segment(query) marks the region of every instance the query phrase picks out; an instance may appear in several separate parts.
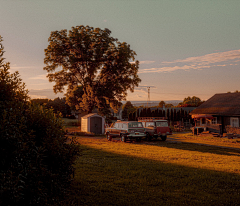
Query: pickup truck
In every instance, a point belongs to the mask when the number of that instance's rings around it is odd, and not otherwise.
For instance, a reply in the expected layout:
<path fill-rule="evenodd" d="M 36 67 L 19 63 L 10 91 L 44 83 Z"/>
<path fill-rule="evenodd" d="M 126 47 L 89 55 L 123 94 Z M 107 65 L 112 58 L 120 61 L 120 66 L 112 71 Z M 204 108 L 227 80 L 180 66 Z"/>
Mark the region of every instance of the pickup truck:
<path fill-rule="evenodd" d="M 159 137 L 164 141 L 167 139 L 167 135 L 172 135 L 172 132 L 168 125 L 168 121 L 163 118 L 151 117 L 139 117 L 138 120 L 140 123 L 141 121 L 143 125 L 146 130 L 146 138 L 149 142 L 153 137 L 157 139 Z"/>
<path fill-rule="evenodd" d="M 105 133 L 108 140 L 111 141 L 113 137 L 114 138 L 119 137 L 121 138 L 121 141 L 125 142 L 128 140 L 133 141 L 131 140 L 141 141 L 142 137 L 144 137 L 146 136 L 145 129 L 142 124 L 141 122 L 133 121 L 116 121 L 111 127 L 107 128 L 105 128 Z"/>

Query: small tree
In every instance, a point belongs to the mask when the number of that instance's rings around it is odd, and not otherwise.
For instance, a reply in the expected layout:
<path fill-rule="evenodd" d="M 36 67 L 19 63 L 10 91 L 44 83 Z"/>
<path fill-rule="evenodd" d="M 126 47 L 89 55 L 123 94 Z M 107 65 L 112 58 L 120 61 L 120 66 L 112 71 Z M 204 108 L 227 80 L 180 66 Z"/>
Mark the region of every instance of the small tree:
<path fill-rule="evenodd" d="M 169 121 L 170 121 L 170 113 L 169 109 L 167 109 L 167 113 L 166 116 Z"/>
<path fill-rule="evenodd" d="M 158 103 L 160 104 L 157 106 L 162 107 L 166 104 L 164 103 L 166 102 L 162 101 Z"/>
<path fill-rule="evenodd" d="M 161 108 L 159 111 L 158 109 L 158 116 L 161 117 L 162 117 L 163 114 L 161 113 L 163 113 Z"/>
<path fill-rule="evenodd" d="M 134 107 L 130 101 L 127 101 L 123 106 L 123 110 L 122 115 L 123 119 L 128 119 L 129 118 L 129 114 L 132 113 L 136 112 L 136 108 Z"/>
<path fill-rule="evenodd" d="M 197 107 L 201 105 L 202 103 L 201 99 L 198 97 L 194 96 L 192 97 L 188 96 L 187 98 L 184 98 L 183 102 L 179 103 L 178 106 L 179 107 Z"/>
<path fill-rule="evenodd" d="M 172 104 L 166 104 L 165 107 L 167 108 L 171 108 L 175 106 Z"/>

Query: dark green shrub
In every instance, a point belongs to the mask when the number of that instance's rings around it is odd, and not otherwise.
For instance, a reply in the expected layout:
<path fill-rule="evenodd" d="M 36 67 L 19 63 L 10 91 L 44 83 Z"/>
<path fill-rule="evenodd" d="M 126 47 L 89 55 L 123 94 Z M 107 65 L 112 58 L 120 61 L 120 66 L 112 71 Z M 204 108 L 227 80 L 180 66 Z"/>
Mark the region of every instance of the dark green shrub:
<path fill-rule="evenodd" d="M 21 81 L 17 72 L 13 74 L 9 74 L 9 63 L 4 64 L 2 57 L 0 60 L 0 205 L 38 205 L 57 204 L 66 193 L 71 181 L 74 170 L 73 165 L 75 160 L 79 153 L 79 147 L 73 142 L 67 143 L 67 138 L 63 130 L 63 124 L 61 118 L 53 113 L 53 110 L 49 110 L 39 105 L 33 104 L 27 101 L 27 92 L 24 85 Z M 0 38 L 0 58 L 2 55 L 1 37 Z"/>
<path fill-rule="evenodd" d="M 68 187 L 74 171 L 73 165 L 75 159 L 79 152 L 78 147 L 74 144 L 67 144 L 66 141 L 67 140 L 63 130 L 61 118 L 56 117 L 52 110 L 47 110 L 38 105 L 27 104 L 20 108 L 14 108 L 11 110 L 4 110 L 1 120 L 0 129 L 1 131 L 0 136 L 1 178 L 1 182 L 0 205 L 9 204 L 14 205 L 45 204 L 59 201 L 59 195 L 66 193 Z"/>

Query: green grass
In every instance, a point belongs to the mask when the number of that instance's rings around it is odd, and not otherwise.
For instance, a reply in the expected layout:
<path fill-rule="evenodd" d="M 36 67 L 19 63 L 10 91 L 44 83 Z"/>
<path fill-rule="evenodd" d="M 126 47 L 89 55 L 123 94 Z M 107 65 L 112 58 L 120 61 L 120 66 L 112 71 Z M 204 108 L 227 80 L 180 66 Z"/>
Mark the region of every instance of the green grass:
<path fill-rule="evenodd" d="M 202 145 L 202 139 L 192 139 L 186 135 L 178 138 L 185 141 L 178 142 L 169 140 L 165 142 L 160 141 L 136 143 L 125 143 L 118 141 L 109 142 L 104 138 L 77 138 L 82 150 L 82 155 L 76 162 L 76 171 L 71 194 L 67 197 L 63 205 L 75 204 L 84 205 L 232 205 L 239 205 L 240 199 L 240 150 L 236 148 L 220 148 L 215 146 L 222 146 L 222 142 L 215 142 L 215 145 Z"/>

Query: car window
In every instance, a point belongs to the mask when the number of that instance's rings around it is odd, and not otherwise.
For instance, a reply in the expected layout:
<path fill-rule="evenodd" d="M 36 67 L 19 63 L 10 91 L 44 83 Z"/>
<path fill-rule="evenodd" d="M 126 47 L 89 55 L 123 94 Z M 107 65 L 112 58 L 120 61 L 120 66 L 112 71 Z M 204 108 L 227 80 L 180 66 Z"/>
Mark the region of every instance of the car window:
<path fill-rule="evenodd" d="M 114 126 L 114 128 L 118 128 L 118 123 L 115 123 Z"/>
<path fill-rule="evenodd" d="M 154 127 L 154 122 L 146 122 L 146 127 L 152 127 L 150 126 Z"/>
<path fill-rule="evenodd" d="M 141 122 L 131 122 L 133 123 L 129 123 L 129 127 L 132 128 L 130 127 L 134 128 L 138 128 L 141 127 L 139 128 L 143 127 Z"/>
<path fill-rule="evenodd" d="M 159 127 L 168 127 L 168 125 L 167 121 L 159 121 L 161 122 L 156 122 L 156 126 Z"/>

